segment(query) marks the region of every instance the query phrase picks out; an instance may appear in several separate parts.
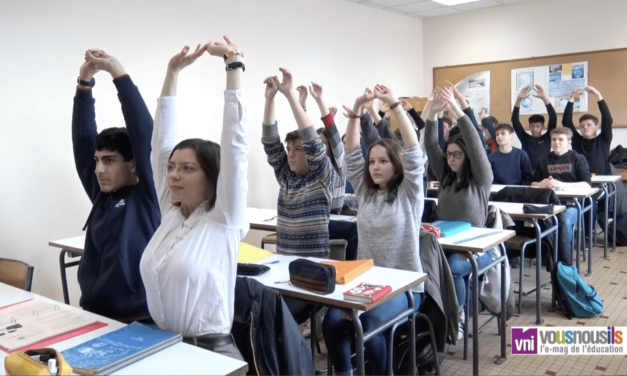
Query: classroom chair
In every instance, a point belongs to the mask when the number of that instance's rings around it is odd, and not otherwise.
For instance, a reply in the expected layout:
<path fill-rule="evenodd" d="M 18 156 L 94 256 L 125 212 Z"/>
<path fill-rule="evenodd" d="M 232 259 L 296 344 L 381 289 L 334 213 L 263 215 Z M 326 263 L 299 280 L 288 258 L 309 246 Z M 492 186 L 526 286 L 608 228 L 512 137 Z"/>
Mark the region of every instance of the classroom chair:
<path fill-rule="evenodd" d="M 0 282 L 18 288 L 31 292 L 34 267 L 26 263 L 20 261 L 2 258 L 0 258 Z"/>

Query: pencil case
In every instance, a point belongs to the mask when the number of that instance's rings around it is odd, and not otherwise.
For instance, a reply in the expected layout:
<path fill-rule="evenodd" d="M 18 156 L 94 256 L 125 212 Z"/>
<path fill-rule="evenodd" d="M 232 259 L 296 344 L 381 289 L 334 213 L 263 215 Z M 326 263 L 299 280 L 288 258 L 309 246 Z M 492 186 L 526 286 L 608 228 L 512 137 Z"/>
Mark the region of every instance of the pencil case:
<path fill-rule="evenodd" d="M 72 375 L 73 369 L 65 360 L 61 354 L 56 350 L 52 348 L 42 348 L 38 349 L 29 349 L 24 352 L 18 351 L 12 353 L 6 357 L 4 362 L 6 374 L 11 376 L 42 375 L 48 375 L 52 376 L 53 374 L 48 367 L 48 359 L 56 359 L 56 363 L 57 369 L 55 375 L 66 376 Z M 34 356 L 40 356 L 41 361 L 31 357 Z"/>
<path fill-rule="evenodd" d="M 554 212 L 554 204 L 542 205 L 524 204 L 523 207 L 523 213 L 528 214 L 553 214 Z"/>
<path fill-rule="evenodd" d="M 295 286 L 320 294 L 326 295 L 335 292 L 336 274 L 335 266 L 322 264 L 305 259 L 298 259 L 289 263 L 289 268 L 290 282 Z"/>
<path fill-rule="evenodd" d="M 255 264 L 241 263 L 237 263 L 237 275 L 244 276 L 255 276 L 260 275 L 270 270 L 270 266 Z"/>

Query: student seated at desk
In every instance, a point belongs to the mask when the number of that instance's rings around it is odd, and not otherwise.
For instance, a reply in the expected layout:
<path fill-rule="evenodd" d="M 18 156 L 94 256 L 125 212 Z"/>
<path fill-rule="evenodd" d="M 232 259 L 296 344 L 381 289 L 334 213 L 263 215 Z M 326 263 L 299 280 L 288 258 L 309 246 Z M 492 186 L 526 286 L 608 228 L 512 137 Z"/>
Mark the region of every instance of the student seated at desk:
<path fill-rule="evenodd" d="M 78 280 L 81 290 L 80 306 L 88 311 L 121 321 L 150 319 L 144 286 L 139 276 L 139 266 L 142 253 L 160 223 L 161 216 L 150 163 L 150 142 L 153 131 L 153 120 L 138 89 L 117 59 L 101 50 L 88 50 L 85 55 L 85 61 L 81 68 L 74 103 L 72 122 L 72 138 L 75 162 L 80 180 L 93 205 L 91 212 L 87 220 L 84 253 L 80 261 L 78 272 Z M 100 69 L 110 73 L 117 90 L 127 128 L 106 128 L 98 135 L 95 116 L 95 101 L 92 94 L 92 89 L 95 83 L 94 76 Z"/>
<path fill-rule="evenodd" d="M 562 122 L 563 126 L 568 127 L 572 132 L 572 149 L 585 157 L 589 166 L 591 174 L 602 175 L 612 175 L 608 162 L 609 158 L 610 148 L 613 137 L 612 127 L 613 121 L 609 108 L 600 92 L 592 86 L 589 86 L 584 89 L 588 94 L 592 94 L 596 97 L 601 115 L 601 124 L 599 124 L 599 119 L 595 116 L 591 114 L 584 114 L 579 119 L 579 127 L 581 134 L 578 133 L 572 120 L 575 101 L 578 101 L 583 92 L 578 89 L 572 92 L 568 103 L 564 111 Z M 600 192 L 593 196 L 593 224 L 596 224 L 597 215 L 599 211 L 603 212 L 605 208 L 605 200 L 596 201 L 602 193 Z M 589 221 L 588 216 L 585 216 L 586 226 L 588 226 Z"/>
<path fill-rule="evenodd" d="M 495 128 L 496 140 L 500 148 L 488 156 L 494 177 L 493 184 L 514 185 L 529 185 L 533 174 L 530 162 L 526 152 L 512 146 L 512 142 L 514 135 L 514 130 L 510 124 L 500 124 Z"/>
<path fill-rule="evenodd" d="M 514 130 L 521 143 L 522 150 L 526 152 L 530 160 L 532 169 L 534 169 L 537 161 L 540 157 L 550 154 L 551 148 L 551 139 L 550 132 L 557 127 L 557 117 L 556 112 L 551 103 L 548 95 L 540 85 L 535 85 L 535 94 L 531 94 L 533 89 L 529 87 L 524 88 L 519 94 L 512 112 L 511 118 Z M 545 119 L 543 115 L 535 114 L 529 117 L 529 126 L 530 134 L 525 131 L 520 121 L 519 116 L 521 102 L 531 95 L 541 99 L 545 104 L 549 118 L 547 132 L 543 133 Z"/>
<path fill-rule="evenodd" d="M 419 249 L 420 224 L 424 202 L 422 185 L 424 172 L 425 156 L 420 146 L 414 129 L 394 93 L 383 85 L 377 85 L 374 92 L 366 92 L 355 101 L 348 124 L 346 140 L 348 176 L 356 192 L 360 208 L 357 220 L 359 239 L 358 246 L 360 259 L 372 258 L 377 266 L 422 272 Z M 359 130 L 357 122 L 362 113 L 364 103 L 376 97 L 390 105 L 390 110 L 396 117 L 403 136 L 405 149 L 395 140 L 381 139 L 369 147 L 367 164 L 364 160 L 359 145 Z M 329 309 L 322 324 L 323 334 L 337 375 L 352 373 L 350 342 L 353 325 L 341 316 L 341 312 L 336 309 Z M 408 307 L 406 295 L 400 295 L 360 317 L 365 332 L 397 315 Z M 382 333 L 365 343 L 365 356 L 374 374 L 384 374 L 388 362 L 386 340 Z M 416 310 L 420 305 L 425 285 L 421 284 L 414 296 Z"/>
<path fill-rule="evenodd" d="M 296 92 L 293 88 L 291 72 L 281 67 L 283 78 L 281 83 L 276 76 L 267 78 L 264 82 L 266 86 L 265 93 L 266 98 L 263 123 L 262 140 L 269 164 L 273 168 L 276 179 L 280 187 L 278 198 L 277 235 L 276 249 L 279 254 L 303 256 L 328 257 L 330 250 L 328 228 L 335 181 L 338 177 L 330 159 L 326 155 L 325 146 L 319 137 L 307 114 L 299 103 Z M 283 93 L 289 102 L 299 129 L 286 135 L 287 152 L 280 139 L 274 113 L 274 99 L 277 91 Z"/>
<path fill-rule="evenodd" d="M 243 52 L 225 36 L 226 44 L 211 42 L 188 55 L 188 46 L 170 60 L 155 116 L 155 136 L 153 140 L 152 165 L 162 213 L 162 222 L 146 248 L 140 264 L 141 276 L 146 288 L 149 311 L 159 329 L 182 333 L 185 342 L 238 359 L 243 360 L 230 334 L 234 316 L 235 289 L 237 260 L 241 240 L 250 228 L 246 216 L 248 160 L 248 144 L 247 139 L 248 117 L 245 92 L 243 88 Z M 226 64 L 227 73 L 221 144 L 201 139 L 188 139 L 179 142 L 177 108 L 177 83 L 179 72 L 206 51 Z"/>
<path fill-rule="evenodd" d="M 543 188 L 560 188 L 577 187 L 590 188 L 591 176 L 588 164 L 584 156 L 572 150 L 569 150 L 572 140 L 572 130 L 562 127 L 551 130 L 551 144 L 552 152 L 538 160 L 534 173 L 532 185 Z M 571 245 L 568 249 L 559 248 L 559 260 L 568 265 L 572 264 L 573 227 L 577 222 L 577 209 L 571 206 L 566 209 L 565 218 Z"/>
<path fill-rule="evenodd" d="M 493 176 L 489 161 L 478 133 L 469 119 L 457 104 L 452 89 L 448 87 L 444 90 L 437 89 L 429 96 L 430 106 L 425 136 L 425 143 L 430 163 L 439 182 L 438 192 L 439 204 L 436 212 L 439 220 L 458 220 L 470 222 L 474 226 L 485 226 L 488 216 L 488 205 Z M 460 317 L 458 338 L 462 338 L 465 328 L 463 320 L 463 310 L 466 299 L 466 287 L 472 268 L 470 261 L 456 253 L 448 253 L 447 257 L 455 285 Z M 449 139 L 444 153 L 437 144 L 437 112 L 446 106 L 450 107 L 452 113 L 457 118 L 458 126 L 449 132 Z M 492 250 L 476 255 L 479 269 L 492 262 Z"/>

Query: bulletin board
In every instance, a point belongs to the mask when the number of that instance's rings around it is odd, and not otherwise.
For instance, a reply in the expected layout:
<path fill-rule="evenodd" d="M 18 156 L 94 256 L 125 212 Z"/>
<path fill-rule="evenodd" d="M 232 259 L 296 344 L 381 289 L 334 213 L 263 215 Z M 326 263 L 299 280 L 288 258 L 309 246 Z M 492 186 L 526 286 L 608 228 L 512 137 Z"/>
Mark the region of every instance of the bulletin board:
<path fill-rule="evenodd" d="M 627 48 L 619 49 L 598 51 L 540 57 L 534 57 L 523 59 L 433 68 L 433 75 L 434 87 L 445 87 L 445 81 L 458 82 L 470 75 L 485 70 L 491 71 L 491 84 L 490 95 L 491 115 L 496 117 L 500 122 L 511 123 L 511 78 L 512 70 L 529 67 L 566 63 L 574 63 L 584 61 L 588 61 L 588 84 L 598 89 L 601 93 L 609 106 L 614 122 L 613 128 L 627 128 Z M 594 96 L 590 96 L 589 113 L 600 117 L 600 113 L 594 100 Z M 521 122 L 526 128 L 528 123 L 528 116 L 520 115 Z M 558 126 L 561 125 L 562 114 L 558 114 Z M 573 117 L 576 125 L 579 114 L 575 113 Z"/>

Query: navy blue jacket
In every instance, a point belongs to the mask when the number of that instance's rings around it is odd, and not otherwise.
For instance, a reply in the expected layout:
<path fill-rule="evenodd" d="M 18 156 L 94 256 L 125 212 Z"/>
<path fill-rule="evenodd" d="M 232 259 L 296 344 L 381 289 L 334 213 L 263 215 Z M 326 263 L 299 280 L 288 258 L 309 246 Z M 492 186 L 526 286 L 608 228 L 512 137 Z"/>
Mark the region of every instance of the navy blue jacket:
<path fill-rule="evenodd" d="M 533 172 L 529 158 L 525 151 L 517 148 L 512 148 L 511 152 L 504 154 L 499 149 L 487 156 L 491 165 L 493 173 L 493 184 L 514 185 L 528 185 L 532 183 Z"/>
<path fill-rule="evenodd" d="M 82 295 L 79 303 L 84 309 L 113 319 L 126 320 L 149 315 L 144 288 L 139 269 L 140 260 L 146 246 L 160 223 L 161 217 L 150 161 L 153 120 L 138 90 L 128 75 L 114 80 L 134 153 L 136 172 L 139 179 L 139 184 L 124 187 L 112 193 L 101 193 L 96 177 L 94 158 L 95 153 L 94 140 L 97 135 L 94 101 L 91 90 L 77 90 L 74 100 L 72 123 L 72 137 L 75 163 L 80 180 L 93 205 L 92 209 L 86 224 L 86 241 L 78 272 L 78 279 Z"/>

